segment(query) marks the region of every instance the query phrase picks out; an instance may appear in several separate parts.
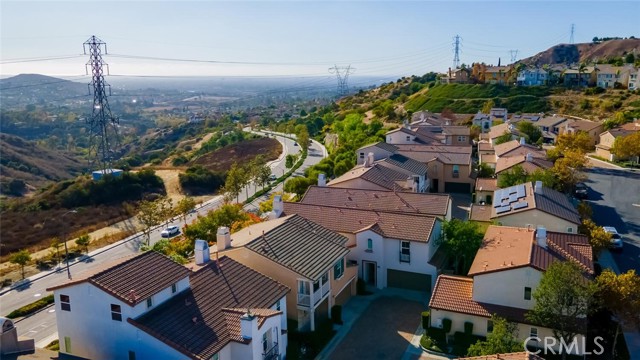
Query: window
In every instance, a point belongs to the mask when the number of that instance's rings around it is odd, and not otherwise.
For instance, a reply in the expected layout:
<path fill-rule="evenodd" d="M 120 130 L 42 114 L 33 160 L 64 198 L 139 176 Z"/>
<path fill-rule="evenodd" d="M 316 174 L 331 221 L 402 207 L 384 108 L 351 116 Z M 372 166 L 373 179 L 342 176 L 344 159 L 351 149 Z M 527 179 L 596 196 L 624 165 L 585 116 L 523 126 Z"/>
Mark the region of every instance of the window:
<path fill-rule="evenodd" d="M 371 252 L 372 252 L 373 243 L 372 239 L 367 239 L 367 247 L 366 251 Z"/>
<path fill-rule="evenodd" d="M 527 300 L 531 300 L 531 288 L 529 287 L 525 287 L 524 290 L 524 299 Z"/>
<path fill-rule="evenodd" d="M 342 277 L 344 273 L 344 258 L 341 258 L 334 266 L 334 280 L 336 280 Z"/>
<path fill-rule="evenodd" d="M 172 293 L 176 293 L 177 291 L 177 285 L 175 282 L 173 285 L 172 283 L 171 289 Z"/>
<path fill-rule="evenodd" d="M 400 260 L 400 262 L 405 262 L 409 263 L 410 261 L 410 242 L 408 241 L 401 241 Z"/>
<path fill-rule="evenodd" d="M 281 306 L 280 301 L 279 299 L 276 305 L 276 310 L 279 311 L 281 310 Z"/>
<path fill-rule="evenodd" d="M 528 335 L 532 338 L 537 338 L 538 336 L 538 329 L 534 327 L 531 327 L 530 330 L 530 335 Z"/>
<path fill-rule="evenodd" d="M 406 141 L 410 141 L 411 140 L 410 136 L 406 136 Z"/>
<path fill-rule="evenodd" d="M 122 321 L 122 319 L 121 306 L 116 304 L 112 304 L 110 305 L 111 309 L 111 316 L 112 320 L 117 321 Z"/>
<path fill-rule="evenodd" d="M 326 284 L 328 281 L 329 275 L 327 271 L 325 274 L 324 273 L 321 279 L 322 284 Z"/>
<path fill-rule="evenodd" d="M 263 333 L 262 342 L 263 352 L 267 353 L 266 352 L 268 349 L 268 343 L 267 332 Z"/>
<path fill-rule="evenodd" d="M 61 310 L 66 311 L 70 311 L 70 297 L 67 295 L 62 295 L 61 293 L 60 298 Z"/>
<path fill-rule="evenodd" d="M 362 159 L 364 159 L 364 152 L 360 152 L 359 154 L 359 158 Z"/>
<path fill-rule="evenodd" d="M 573 228 L 572 227 L 568 227 L 567 230 L 568 233 L 573 233 Z"/>
<path fill-rule="evenodd" d="M 146 302 L 147 308 L 151 308 L 153 306 L 153 302 L 151 297 L 149 298 L 147 298 Z"/>
<path fill-rule="evenodd" d="M 492 320 L 488 320 L 487 323 L 487 333 L 489 333 L 493 331 L 494 324 Z"/>
<path fill-rule="evenodd" d="M 452 176 L 455 178 L 459 177 L 459 165 L 453 165 L 453 169 Z"/>
<path fill-rule="evenodd" d="M 136 355 L 135 351 L 133 351 L 129 350 L 128 353 L 128 359 L 131 360 L 136 360 Z"/>
<path fill-rule="evenodd" d="M 458 136 L 457 140 L 459 141 L 457 142 L 465 142 L 466 140 L 466 136 Z"/>
<path fill-rule="evenodd" d="M 213 355 L 212 354 L 211 360 L 219 360 L 219 354 L 217 353 Z"/>
<path fill-rule="evenodd" d="M 313 291 L 314 293 L 320 289 L 320 283 L 319 281 L 315 281 L 313 284 Z"/>

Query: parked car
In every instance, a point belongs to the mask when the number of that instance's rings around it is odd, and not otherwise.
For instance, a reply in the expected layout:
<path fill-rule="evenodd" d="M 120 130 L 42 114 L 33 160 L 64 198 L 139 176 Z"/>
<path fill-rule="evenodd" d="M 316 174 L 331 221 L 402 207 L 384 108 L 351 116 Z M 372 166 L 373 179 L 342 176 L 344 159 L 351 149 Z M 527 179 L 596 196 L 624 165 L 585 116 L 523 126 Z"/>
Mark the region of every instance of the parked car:
<path fill-rule="evenodd" d="M 612 238 L 611 243 L 609 247 L 613 249 L 622 249 L 623 247 L 623 242 L 622 238 L 617 231 L 616 228 L 609 226 L 604 226 L 603 228 L 604 230 L 612 235 Z"/>
<path fill-rule="evenodd" d="M 588 187 L 583 183 L 579 183 L 575 185 L 574 196 L 579 199 L 587 199 L 588 197 Z"/>
<path fill-rule="evenodd" d="M 180 231 L 178 226 L 169 226 L 161 232 L 161 237 L 166 238 L 168 238 L 177 235 Z"/>
<path fill-rule="evenodd" d="M 271 174 L 269 177 L 269 181 L 273 181 L 277 180 L 277 176 L 275 174 Z"/>
<path fill-rule="evenodd" d="M 296 142 L 294 142 L 294 146 L 298 146 L 298 143 Z"/>

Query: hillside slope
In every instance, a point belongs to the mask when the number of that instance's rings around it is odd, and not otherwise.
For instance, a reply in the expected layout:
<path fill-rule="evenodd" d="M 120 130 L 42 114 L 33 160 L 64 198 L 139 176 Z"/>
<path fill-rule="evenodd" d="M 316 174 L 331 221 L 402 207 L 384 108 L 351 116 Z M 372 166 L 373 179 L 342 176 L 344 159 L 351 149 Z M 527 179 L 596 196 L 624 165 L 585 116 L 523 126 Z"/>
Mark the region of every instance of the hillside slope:
<path fill-rule="evenodd" d="M 533 56 L 519 61 L 525 64 L 530 65 L 557 64 L 567 64 L 587 62 L 592 62 L 595 60 L 600 60 L 613 57 L 620 57 L 633 52 L 640 55 L 640 39 L 622 39 L 620 40 L 611 40 L 598 43 L 564 44 L 560 44 L 552 47 Z"/>

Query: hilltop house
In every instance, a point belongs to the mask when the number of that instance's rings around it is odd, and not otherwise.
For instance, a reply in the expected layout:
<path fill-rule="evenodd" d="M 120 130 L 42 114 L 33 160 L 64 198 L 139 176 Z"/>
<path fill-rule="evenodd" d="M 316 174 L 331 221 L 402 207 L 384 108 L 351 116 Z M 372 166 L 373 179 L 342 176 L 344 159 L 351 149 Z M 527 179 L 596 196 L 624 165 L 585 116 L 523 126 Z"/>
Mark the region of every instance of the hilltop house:
<path fill-rule="evenodd" d="M 559 130 L 559 134 L 575 134 L 579 132 L 583 132 L 588 134 L 591 140 L 591 146 L 595 146 L 599 142 L 600 134 L 604 131 L 604 127 L 602 123 L 595 122 L 591 121 L 579 120 L 568 120 L 561 126 Z"/>
<path fill-rule="evenodd" d="M 539 86 L 546 85 L 548 80 L 548 75 L 547 71 L 538 67 L 533 68 L 526 68 L 520 71 L 517 75 L 517 86 Z"/>
<path fill-rule="evenodd" d="M 594 86 L 596 83 L 596 72 L 594 66 L 589 66 L 582 69 L 567 69 L 562 73 L 563 78 L 563 82 L 564 86 L 571 87 L 581 87 Z"/>
<path fill-rule="evenodd" d="M 631 90 L 635 90 L 639 88 L 640 88 L 640 68 L 636 68 L 638 69 L 633 69 L 630 71 L 628 83 L 628 89 Z"/>
<path fill-rule="evenodd" d="M 485 69 L 483 73 L 484 73 L 484 83 L 491 84 L 499 84 L 503 85 L 508 83 L 509 74 L 511 70 L 511 66 L 490 66 Z"/>
<path fill-rule="evenodd" d="M 379 160 L 375 161 L 375 156 L 373 152 L 368 152 L 366 161 L 361 165 L 357 165 L 352 169 L 337 178 L 330 181 L 327 185 L 359 189 L 405 191 L 414 192 L 423 192 L 427 191 L 429 184 L 427 165 L 399 154 L 392 154 Z"/>
<path fill-rule="evenodd" d="M 621 88 L 623 87 L 628 88 L 629 84 L 630 74 L 636 70 L 631 66 L 615 66 L 607 64 L 597 64 L 595 72 L 597 73 L 596 78 L 596 86 L 603 88 Z"/>
<path fill-rule="evenodd" d="M 599 138 L 599 142 L 596 146 L 596 155 L 606 159 L 613 162 L 616 158 L 611 152 L 616 138 L 627 136 L 635 132 L 640 131 L 640 121 L 636 120 L 631 123 L 627 123 L 619 127 L 601 133 Z"/>
<path fill-rule="evenodd" d="M 555 115 L 554 113 L 553 116 L 546 116 L 534 123 L 540 130 L 542 134 L 543 141 L 546 143 L 555 143 L 556 139 L 560 132 L 560 130 L 565 123 L 569 121 L 567 118 Z"/>
<path fill-rule="evenodd" d="M 284 300 L 289 288 L 227 257 L 209 262 L 207 243 L 201 240 L 196 246 L 196 263 L 191 270 L 154 251 L 150 251 L 119 260 L 105 267 L 48 289 L 54 293 L 57 325 L 61 353 L 76 358 L 99 359 L 226 359 L 237 358 L 263 360 L 285 357 L 287 342 L 286 304 Z"/>
<path fill-rule="evenodd" d="M 495 314 L 517 324 L 519 339 L 523 341 L 528 338 L 542 338 L 553 335 L 552 330 L 527 320 L 526 313 L 536 305 L 533 295 L 546 269 L 555 261 L 571 261 L 578 265 L 588 279 L 594 275 L 594 267 L 591 247 L 586 236 L 548 231 L 544 228 L 522 228 L 491 225 L 487 230 L 467 277 L 446 275 L 439 276 L 429 304 L 431 311 L 429 320 L 432 327 L 441 327 L 445 318 L 451 320 L 451 333 L 464 332 L 468 322 L 472 325 L 472 334 L 485 337 L 492 329 L 491 316 Z M 577 318 L 576 323 L 583 328 L 576 340 L 581 344 L 586 333 L 586 318 Z M 542 345 L 534 339 L 530 339 L 527 346 L 538 347 Z M 573 347 L 573 354 L 580 354 L 583 350 L 579 347 Z"/>
<path fill-rule="evenodd" d="M 273 214 L 272 220 L 252 225 L 233 234 L 226 228 L 219 228 L 217 238 L 217 248 L 218 252 L 270 277 L 296 291 L 288 294 L 286 300 L 289 318 L 296 321 L 300 331 L 314 331 L 318 322 L 329 318 L 332 306 L 344 304 L 356 291 L 356 268 L 347 261 L 347 255 L 351 252 L 347 247 L 347 238 L 314 222 L 295 214 L 278 218 Z M 282 213 L 282 205 L 281 196 L 274 200 L 274 211 Z"/>

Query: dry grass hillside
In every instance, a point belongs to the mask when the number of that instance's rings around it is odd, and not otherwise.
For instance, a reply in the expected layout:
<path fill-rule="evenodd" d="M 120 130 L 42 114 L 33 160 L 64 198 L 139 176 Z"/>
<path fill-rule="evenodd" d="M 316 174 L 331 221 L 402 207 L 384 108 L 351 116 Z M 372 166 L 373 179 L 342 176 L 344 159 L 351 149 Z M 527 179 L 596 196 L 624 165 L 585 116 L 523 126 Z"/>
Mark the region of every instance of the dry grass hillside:
<path fill-rule="evenodd" d="M 640 39 L 622 39 L 620 40 L 611 40 L 598 43 L 564 44 L 560 44 L 552 47 L 531 57 L 521 60 L 521 62 L 530 65 L 557 64 L 592 62 L 596 60 L 623 56 L 629 53 L 635 52 L 640 55 Z"/>

